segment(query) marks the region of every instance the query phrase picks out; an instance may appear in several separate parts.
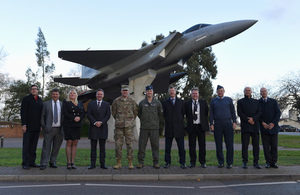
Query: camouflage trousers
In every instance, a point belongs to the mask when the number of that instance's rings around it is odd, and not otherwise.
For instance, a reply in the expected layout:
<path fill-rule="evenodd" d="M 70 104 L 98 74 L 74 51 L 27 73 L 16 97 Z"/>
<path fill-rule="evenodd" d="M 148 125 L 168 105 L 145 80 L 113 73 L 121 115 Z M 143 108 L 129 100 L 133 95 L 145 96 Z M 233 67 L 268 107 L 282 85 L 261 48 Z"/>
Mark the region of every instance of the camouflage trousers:
<path fill-rule="evenodd" d="M 134 135 L 133 128 L 116 128 L 114 131 L 115 149 L 115 153 L 116 159 L 122 159 L 122 148 L 124 140 L 124 136 L 125 137 L 125 141 L 127 148 L 127 158 L 129 159 L 133 159 L 133 145 Z"/>

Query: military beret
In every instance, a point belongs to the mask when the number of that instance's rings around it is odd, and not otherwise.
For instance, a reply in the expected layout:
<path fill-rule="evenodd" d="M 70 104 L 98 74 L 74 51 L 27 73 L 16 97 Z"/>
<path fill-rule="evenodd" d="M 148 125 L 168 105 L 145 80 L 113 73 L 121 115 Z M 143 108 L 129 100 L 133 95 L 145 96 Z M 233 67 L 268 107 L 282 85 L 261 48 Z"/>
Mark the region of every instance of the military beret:
<path fill-rule="evenodd" d="M 152 85 L 148 85 L 147 87 L 146 85 L 146 91 L 149 90 L 153 90 L 153 86 Z"/>
<path fill-rule="evenodd" d="M 217 86 L 217 90 L 224 88 L 223 86 L 219 85 Z"/>

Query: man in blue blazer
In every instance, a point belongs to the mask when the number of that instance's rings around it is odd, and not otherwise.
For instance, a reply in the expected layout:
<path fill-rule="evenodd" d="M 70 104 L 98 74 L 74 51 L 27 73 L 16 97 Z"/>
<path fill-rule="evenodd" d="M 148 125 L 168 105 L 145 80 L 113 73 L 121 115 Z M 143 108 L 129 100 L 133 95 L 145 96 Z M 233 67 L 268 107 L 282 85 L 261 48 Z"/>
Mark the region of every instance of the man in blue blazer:
<path fill-rule="evenodd" d="M 100 150 L 100 167 L 103 169 L 107 169 L 107 166 L 105 164 L 105 155 L 106 157 L 105 146 L 106 140 L 108 136 L 108 127 L 107 122 L 109 119 L 111 115 L 110 107 L 109 103 L 104 101 L 103 99 L 104 95 L 104 91 L 102 89 L 98 89 L 96 95 L 97 100 L 93 101 L 88 104 L 87 115 L 88 118 L 90 122 L 90 126 L 88 136 L 89 140 L 90 138 L 91 146 L 91 165 L 87 169 L 91 169 L 95 168 L 97 153 L 97 140 L 99 140 Z"/>
<path fill-rule="evenodd" d="M 42 170 L 46 169 L 49 159 L 49 155 L 50 157 L 50 161 L 49 164 L 51 168 L 57 168 L 56 161 L 57 156 L 59 152 L 61 145 L 63 141 L 63 133 L 62 124 L 63 118 L 61 110 L 62 106 L 62 102 L 58 100 L 60 95 L 58 89 L 53 89 L 52 92 L 52 100 L 50 100 L 44 103 L 42 112 L 41 121 L 42 128 L 44 129 L 44 138 L 41 157 L 41 163 L 40 161 L 41 166 L 40 169 Z M 52 151 L 50 156 L 50 154 L 51 148 L 52 145 Z"/>
<path fill-rule="evenodd" d="M 199 152 L 199 161 L 201 165 L 202 168 L 206 168 L 206 148 L 205 131 L 209 131 L 208 120 L 208 106 L 206 101 L 201 99 L 199 99 L 199 92 L 198 88 L 194 87 L 191 91 L 192 100 L 186 102 L 185 105 L 185 112 L 187 119 L 187 126 L 186 130 L 188 133 L 189 146 L 190 162 L 191 164 L 188 166 L 191 168 L 195 167 L 197 155 L 196 154 L 196 137 L 198 138 Z"/>

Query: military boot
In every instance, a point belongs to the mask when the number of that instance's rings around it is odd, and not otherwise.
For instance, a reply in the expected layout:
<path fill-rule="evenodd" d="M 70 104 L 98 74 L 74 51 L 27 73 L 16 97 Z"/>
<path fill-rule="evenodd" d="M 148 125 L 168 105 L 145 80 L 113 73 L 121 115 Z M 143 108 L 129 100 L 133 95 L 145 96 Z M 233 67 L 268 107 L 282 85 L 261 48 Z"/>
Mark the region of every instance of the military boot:
<path fill-rule="evenodd" d="M 128 159 L 128 167 L 130 170 L 134 169 L 134 167 L 132 163 L 132 159 Z"/>
<path fill-rule="evenodd" d="M 117 163 L 114 167 L 114 169 L 118 169 L 121 168 L 121 159 L 117 159 Z"/>

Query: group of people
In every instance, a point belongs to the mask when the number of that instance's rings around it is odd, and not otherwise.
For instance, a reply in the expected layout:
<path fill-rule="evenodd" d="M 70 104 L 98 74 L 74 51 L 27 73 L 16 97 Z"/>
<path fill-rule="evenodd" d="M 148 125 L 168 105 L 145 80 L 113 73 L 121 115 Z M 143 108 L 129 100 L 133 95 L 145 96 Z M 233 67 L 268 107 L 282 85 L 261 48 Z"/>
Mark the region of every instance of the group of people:
<path fill-rule="evenodd" d="M 42 170 L 46 169 L 48 163 L 51 168 L 58 168 L 55 162 L 64 138 L 66 142 L 67 169 L 77 169 L 74 162 L 77 150 L 77 144 L 81 134 L 82 120 L 86 114 L 83 103 L 77 100 L 78 95 L 75 90 L 70 90 L 66 99 L 62 102 L 59 100 L 60 94 L 58 89 L 53 89 L 51 95 L 52 99 L 44 103 L 38 95 L 39 90 L 37 85 L 32 85 L 30 88 L 30 93 L 23 98 L 21 105 L 21 116 L 23 136 L 22 151 L 22 169 L 29 169 L 29 167 L 38 167 Z M 40 165 L 36 164 L 36 150 L 41 128 L 44 128 L 44 137 L 41 155 Z"/>
<path fill-rule="evenodd" d="M 253 154 L 253 166 L 258 169 L 262 169 L 258 162 L 259 160 L 259 133 L 261 132 L 264 154 L 266 162 L 265 168 L 278 168 L 277 162 L 278 152 L 278 140 L 279 126 L 278 124 L 281 114 L 279 107 L 275 99 L 269 98 L 268 95 L 267 89 L 263 87 L 260 90 L 261 98 L 258 100 L 252 98 L 252 89 L 249 87 L 244 87 L 244 98 L 237 101 L 237 111 L 241 121 L 241 131 L 243 168 L 247 170 L 248 156 L 248 148 L 250 141 L 250 137 L 252 138 Z M 211 126 L 211 130 L 214 131 L 214 135 L 216 147 L 217 158 L 219 163 L 218 167 L 220 168 L 224 167 L 224 159 L 222 146 L 223 136 L 226 146 L 226 158 L 227 168 L 232 168 L 234 151 L 233 142 L 234 144 L 234 131 L 236 127 L 236 115 L 232 99 L 228 97 L 224 96 L 225 91 L 223 86 L 217 85 L 217 97 L 213 98 L 210 103 L 210 114 L 209 118 Z"/>
<path fill-rule="evenodd" d="M 110 110 L 110 104 L 104 100 L 104 91 L 100 88 L 96 93 L 96 100 L 89 102 L 86 112 L 82 102 L 77 100 L 78 94 L 74 89 L 69 92 L 67 97 L 63 102 L 59 101 L 59 89 L 52 89 L 52 99 L 44 103 L 38 95 L 38 86 L 32 85 L 30 89 L 30 94 L 23 98 L 21 106 L 21 115 L 23 135 L 23 147 L 22 152 L 23 160 L 21 168 L 38 167 L 42 170 L 46 169 L 48 163 L 51 168 L 57 168 L 56 159 L 64 137 L 66 144 L 67 169 L 76 169 L 75 160 L 77 145 L 80 136 L 83 118 L 87 115 L 90 125 L 88 135 L 91 145 L 91 163 L 88 169 L 96 169 L 97 147 L 99 141 L 100 154 L 100 168 L 107 169 L 105 162 L 106 151 L 105 146 L 108 135 L 108 121 L 112 115 L 115 120 L 115 126 L 114 133 L 116 165 L 112 168 L 121 169 L 122 147 L 125 139 L 127 150 L 128 169 L 134 169 L 133 162 L 134 156 L 133 152 L 134 130 L 136 116 L 140 119 L 139 147 L 137 156 L 138 160 L 137 169 L 144 168 L 145 153 L 148 140 L 150 138 L 152 153 L 153 167 L 159 170 L 159 130 L 165 120 L 165 163 L 164 168 L 169 168 L 171 164 L 171 150 L 173 139 L 177 142 L 179 157 L 179 164 L 182 169 L 186 169 L 186 155 L 184 143 L 184 136 L 188 133 L 190 168 L 195 167 L 197 159 L 196 146 L 198 137 L 199 155 L 198 160 L 202 168 L 206 168 L 206 153 L 205 132 L 209 131 L 209 125 L 214 134 L 217 158 L 219 163 L 218 168 L 224 167 L 223 144 L 223 136 L 225 141 L 227 151 L 226 158 L 227 168 L 232 168 L 234 151 L 233 144 L 234 130 L 236 126 L 236 115 L 232 99 L 224 96 L 225 89 L 218 84 L 217 91 L 218 96 L 212 99 L 209 108 L 205 100 L 200 99 L 198 87 L 191 90 L 191 100 L 185 102 L 176 95 L 176 90 L 173 86 L 169 88 L 169 98 L 161 102 L 154 98 L 154 87 L 150 85 L 145 88 L 146 94 L 145 98 L 137 104 L 130 94 L 128 86 L 121 86 L 121 96 L 114 100 Z M 241 119 L 242 148 L 243 168 L 247 168 L 248 158 L 248 148 L 250 137 L 252 137 L 253 152 L 254 158 L 253 166 L 259 169 L 259 129 L 261 133 L 267 168 L 271 167 L 278 168 L 277 163 L 278 121 L 281 114 L 276 100 L 267 97 L 267 89 L 261 88 L 262 99 L 258 100 L 251 98 L 251 88 L 246 87 L 244 91 L 246 97 L 238 101 L 238 114 Z M 40 165 L 36 164 L 36 150 L 41 127 L 45 130 Z"/>

